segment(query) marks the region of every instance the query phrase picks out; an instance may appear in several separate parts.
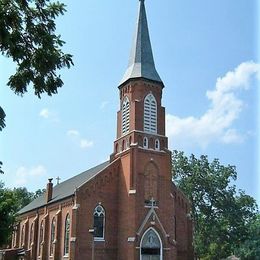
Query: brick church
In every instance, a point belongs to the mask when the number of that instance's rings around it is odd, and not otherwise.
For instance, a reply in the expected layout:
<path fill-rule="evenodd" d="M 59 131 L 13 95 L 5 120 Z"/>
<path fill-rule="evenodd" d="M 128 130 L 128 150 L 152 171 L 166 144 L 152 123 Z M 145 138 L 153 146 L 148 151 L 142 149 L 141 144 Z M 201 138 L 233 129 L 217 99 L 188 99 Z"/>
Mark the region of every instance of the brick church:
<path fill-rule="evenodd" d="M 192 239 L 192 223 L 189 217 L 189 202 L 183 193 L 173 184 L 171 174 L 171 153 L 168 149 L 168 140 L 165 134 L 165 109 L 161 103 L 164 85 L 155 67 L 149 34 L 144 0 L 139 0 L 139 8 L 136 29 L 134 36 L 128 67 L 119 85 L 120 109 L 117 114 L 117 132 L 110 160 L 94 167 L 53 187 L 52 179 L 47 185 L 46 193 L 33 201 L 19 212 L 19 223 L 14 230 L 11 249 L 7 251 L 5 259 L 15 259 L 12 255 L 24 259 L 58 260 L 62 259 L 79 260 L 176 260 L 188 260 L 193 259 Z"/>

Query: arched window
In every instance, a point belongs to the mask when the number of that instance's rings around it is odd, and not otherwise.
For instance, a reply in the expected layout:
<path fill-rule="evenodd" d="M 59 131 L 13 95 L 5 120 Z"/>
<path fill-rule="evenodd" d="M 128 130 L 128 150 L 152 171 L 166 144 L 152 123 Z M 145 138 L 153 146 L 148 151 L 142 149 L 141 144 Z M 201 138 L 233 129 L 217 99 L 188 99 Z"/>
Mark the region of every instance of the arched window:
<path fill-rule="evenodd" d="M 104 208 L 100 205 L 99 205 L 95 208 L 94 213 L 94 229 L 95 231 L 94 236 L 95 240 L 102 240 L 104 239 L 105 221 L 105 212 Z"/>
<path fill-rule="evenodd" d="M 32 223 L 30 229 L 30 235 L 29 246 L 30 248 L 33 242 L 34 227 L 34 223 Z"/>
<path fill-rule="evenodd" d="M 123 101 L 122 106 L 122 133 L 123 135 L 127 133 L 128 131 L 129 133 L 130 120 L 129 115 L 130 117 L 130 105 L 128 97 L 126 96 Z"/>
<path fill-rule="evenodd" d="M 160 149 L 160 143 L 159 139 L 156 139 L 155 142 L 155 150 L 159 151 Z"/>
<path fill-rule="evenodd" d="M 24 244 L 24 239 L 25 235 L 24 231 L 25 227 L 23 224 L 21 234 L 21 246 L 25 245 Z"/>
<path fill-rule="evenodd" d="M 68 213 L 65 220 L 64 233 L 64 255 L 68 255 L 69 253 L 69 249 L 70 233 L 70 217 Z"/>
<path fill-rule="evenodd" d="M 140 259 L 143 260 L 148 259 L 161 260 L 162 258 L 162 243 L 159 235 L 153 228 L 149 228 L 144 234 L 141 240 L 141 242 L 140 249 L 141 247 L 140 254 Z"/>
<path fill-rule="evenodd" d="M 56 221 L 55 217 L 53 217 L 51 225 L 51 231 L 50 246 L 50 255 L 53 255 L 54 247 L 55 234 L 56 228 Z"/>
<path fill-rule="evenodd" d="M 153 133 L 157 133 L 157 105 L 155 97 L 154 97 L 151 93 L 147 95 L 144 100 L 144 131 L 146 132 Z"/>
<path fill-rule="evenodd" d="M 39 257 L 41 254 L 41 246 L 43 241 L 44 231 L 44 226 L 43 221 L 42 219 L 40 226 L 39 240 L 38 253 Z"/>
<path fill-rule="evenodd" d="M 143 148 L 148 149 L 148 138 L 146 137 L 144 137 L 143 142 Z"/>

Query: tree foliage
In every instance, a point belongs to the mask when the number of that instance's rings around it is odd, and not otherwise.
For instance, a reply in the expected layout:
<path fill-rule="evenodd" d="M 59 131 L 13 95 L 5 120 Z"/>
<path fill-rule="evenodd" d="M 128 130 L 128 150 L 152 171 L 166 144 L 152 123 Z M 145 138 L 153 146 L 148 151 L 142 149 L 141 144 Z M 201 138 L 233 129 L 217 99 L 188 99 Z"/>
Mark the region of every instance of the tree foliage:
<path fill-rule="evenodd" d="M 30 192 L 25 188 L 17 188 L 11 189 L 5 188 L 3 183 L 0 181 L 0 246 L 6 244 L 10 241 L 12 231 L 16 220 L 17 212 L 22 208 L 28 204 L 35 198 L 42 194 L 45 190 L 38 190 L 35 192 Z"/>
<path fill-rule="evenodd" d="M 73 64 L 71 55 L 63 53 L 61 49 L 64 43 L 60 36 L 55 34 L 56 27 L 55 18 L 65 12 L 65 5 L 61 3 L 48 0 L 0 0 L 0 50 L 3 55 L 11 58 L 17 64 L 16 73 L 10 77 L 7 85 L 17 94 L 24 94 L 27 90 L 28 85 L 32 83 L 35 93 L 39 98 L 43 92 L 51 95 L 57 93 L 57 89 L 64 84 L 56 71 L 64 67 L 68 68 Z"/>
<path fill-rule="evenodd" d="M 248 227 L 249 235 L 247 239 L 237 248 L 236 253 L 236 254 L 240 256 L 241 260 L 245 260 L 249 259 L 260 260 L 260 214 L 259 214 L 247 225 Z"/>
<path fill-rule="evenodd" d="M 2 130 L 5 126 L 5 113 L 1 107 L 0 108 L 0 131 L 2 131 Z M 3 174 L 3 172 L 1 168 L 2 164 L 1 160 L 0 163 L 0 174 Z"/>
<path fill-rule="evenodd" d="M 15 74 L 10 76 L 7 84 L 17 95 L 22 95 L 27 92 L 28 87 L 31 83 L 35 94 L 40 98 L 43 93 L 50 95 L 58 93 L 58 88 L 63 86 L 63 81 L 57 71 L 63 68 L 69 68 L 73 63 L 71 54 L 64 53 L 61 49 L 65 42 L 62 40 L 60 35 L 56 34 L 56 25 L 55 20 L 59 15 L 63 15 L 66 10 L 64 4 L 59 2 L 54 2 L 50 0 L 0 0 L 0 53 L 4 56 L 12 59 L 17 66 Z M 0 105 L 0 132 L 5 126 L 5 114 Z M 0 160 L 0 173 L 4 173 L 1 169 L 2 163 Z"/>
<path fill-rule="evenodd" d="M 183 152 L 173 151 L 173 179 L 178 186 L 188 197 L 191 203 L 191 214 L 195 225 L 194 238 L 194 245 L 196 254 L 202 259 L 214 260 L 225 258 L 229 256 L 245 241 L 251 236 L 248 227 L 248 223 L 254 219 L 256 215 L 257 207 L 255 200 L 251 197 L 247 195 L 242 191 L 237 191 L 236 186 L 231 183 L 236 180 L 237 176 L 236 170 L 234 166 L 222 166 L 217 158 L 209 162 L 207 156 L 202 155 L 199 159 L 193 155 L 186 157 Z"/>

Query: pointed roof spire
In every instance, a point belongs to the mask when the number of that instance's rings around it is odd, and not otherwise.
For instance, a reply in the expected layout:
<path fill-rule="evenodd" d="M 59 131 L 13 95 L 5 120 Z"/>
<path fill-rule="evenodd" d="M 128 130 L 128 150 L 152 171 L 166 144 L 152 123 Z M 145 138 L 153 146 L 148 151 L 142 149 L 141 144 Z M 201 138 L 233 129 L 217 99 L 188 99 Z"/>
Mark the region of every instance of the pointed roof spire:
<path fill-rule="evenodd" d="M 129 60 L 128 67 L 120 83 L 121 86 L 125 82 L 130 79 L 137 78 L 143 78 L 163 83 L 159 75 L 156 70 L 154 62 L 151 44 L 150 40 L 147 20 L 145 7 L 144 0 L 140 0 L 138 19 L 137 17 L 137 24 L 136 29 L 133 40 L 132 48 Z"/>

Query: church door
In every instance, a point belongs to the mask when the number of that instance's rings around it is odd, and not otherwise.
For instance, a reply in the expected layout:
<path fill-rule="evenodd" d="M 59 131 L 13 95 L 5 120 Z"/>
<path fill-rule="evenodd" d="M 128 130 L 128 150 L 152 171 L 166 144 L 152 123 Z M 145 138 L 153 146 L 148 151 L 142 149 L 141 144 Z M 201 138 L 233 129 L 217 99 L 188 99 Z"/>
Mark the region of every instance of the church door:
<path fill-rule="evenodd" d="M 140 260 L 162 260 L 162 245 L 161 240 L 157 232 L 152 228 L 149 228 L 144 234 L 141 241 L 141 245 Z"/>

